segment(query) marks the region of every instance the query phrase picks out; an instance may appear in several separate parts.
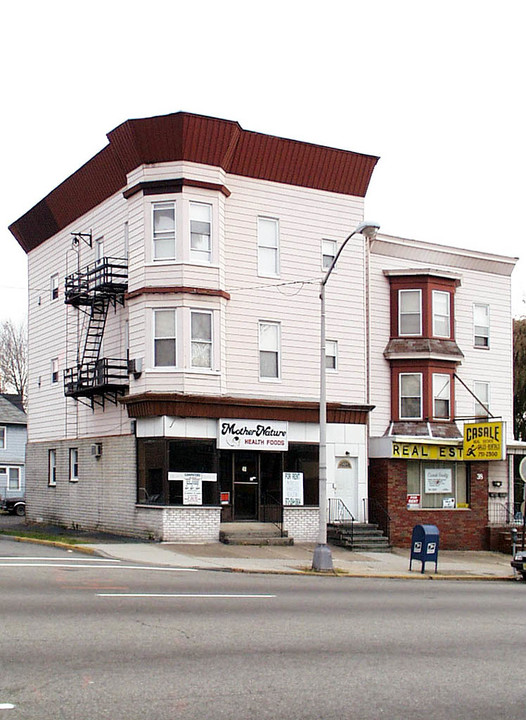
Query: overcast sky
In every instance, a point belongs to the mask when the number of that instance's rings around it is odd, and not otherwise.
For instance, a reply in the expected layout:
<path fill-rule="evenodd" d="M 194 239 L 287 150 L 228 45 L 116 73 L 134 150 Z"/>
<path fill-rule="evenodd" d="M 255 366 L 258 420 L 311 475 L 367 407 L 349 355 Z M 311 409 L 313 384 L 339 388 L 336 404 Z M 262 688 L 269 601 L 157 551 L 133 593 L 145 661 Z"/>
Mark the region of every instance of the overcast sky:
<path fill-rule="evenodd" d="M 22 320 L 27 310 L 26 257 L 6 227 L 23 214 L 106 144 L 106 133 L 125 120 L 184 110 L 238 121 L 246 129 L 380 156 L 365 203 L 365 218 L 379 222 L 383 233 L 521 258 L 513 275 L 513 313 L 526 316 L 525 180 L 526 156 L 526 115 L 524 95 L 526 3 L 522 0 L 376 0 L 252 2 L 231 0 L 151 0 L 147 3 L 92 0 L 88 3 L 21 1 L 3 4 L 0 11 L 3 106 L 1 123 L 0 319 Z"/>

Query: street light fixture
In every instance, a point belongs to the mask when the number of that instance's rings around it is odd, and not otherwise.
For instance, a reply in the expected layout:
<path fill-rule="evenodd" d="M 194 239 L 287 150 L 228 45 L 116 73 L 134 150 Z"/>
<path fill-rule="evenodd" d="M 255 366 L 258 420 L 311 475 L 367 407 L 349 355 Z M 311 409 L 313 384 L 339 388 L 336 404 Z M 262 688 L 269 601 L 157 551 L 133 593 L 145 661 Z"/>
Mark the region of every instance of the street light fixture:
<path fill-rule="evenodd" d="M 321 317 L 320 368 L 320 385 L 319 428 L 320 435 L 319 450 L 319 527 L 318 542 L 313 555 L 312 569 L 316 571 L 327 572 L 333 569 L 332 555 L 331 550 L 327 543 L 327 408 L 326 385 L 326 340 L 325 321 L 326 317 L 325 306 L 325 286 L 345 246 L 354 235 L 362 233 L 369 241 L 374 238 L 380 226 L 375 223 L 363 222 L 344 240 L 320 284 Z"/>

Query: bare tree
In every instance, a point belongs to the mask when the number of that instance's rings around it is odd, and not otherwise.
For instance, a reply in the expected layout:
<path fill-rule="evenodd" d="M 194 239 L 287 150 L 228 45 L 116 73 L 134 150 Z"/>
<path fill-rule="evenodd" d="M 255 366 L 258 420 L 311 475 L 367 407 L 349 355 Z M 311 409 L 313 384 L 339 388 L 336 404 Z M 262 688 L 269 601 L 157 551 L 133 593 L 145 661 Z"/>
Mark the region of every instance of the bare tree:
<path fill-rule="evenodd" d="M 21 397 L 25 403 L 27 389 L 27 332 L 25 323 L 16 324 L 9 319 L 0 323 L 0 385 L 3 390 L 13 391 Z"/>

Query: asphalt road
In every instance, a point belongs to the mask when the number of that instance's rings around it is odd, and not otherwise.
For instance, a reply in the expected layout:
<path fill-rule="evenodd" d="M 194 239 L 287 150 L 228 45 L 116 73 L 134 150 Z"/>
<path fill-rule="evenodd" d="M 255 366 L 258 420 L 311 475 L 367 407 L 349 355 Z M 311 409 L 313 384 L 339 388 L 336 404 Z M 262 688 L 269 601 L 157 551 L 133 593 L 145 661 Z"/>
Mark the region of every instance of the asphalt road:
<path fill-rule="evenodd" d="M 320 577 L 255 575 L 132 566 L 55 549 L 0 539 L 0 602 L 3 633 L 0 658 L 0 719 L 139 720 L 267 719 L 308 720 L 375 719 L 524 719 L 526 694 L 523 669 L 526 619 L 526 587 L 524 583 L 372 580 Z"/>

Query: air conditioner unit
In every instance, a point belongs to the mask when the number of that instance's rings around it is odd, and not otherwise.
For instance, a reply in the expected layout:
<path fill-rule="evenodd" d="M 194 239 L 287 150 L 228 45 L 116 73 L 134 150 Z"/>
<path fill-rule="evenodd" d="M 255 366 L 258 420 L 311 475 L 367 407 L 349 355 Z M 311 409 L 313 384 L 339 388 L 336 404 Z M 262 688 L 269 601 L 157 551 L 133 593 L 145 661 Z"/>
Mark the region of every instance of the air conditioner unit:
<path fill-rule="evenodd" d="M 95 443 L 91 445 L 91 455 L 97 458 L 101 457 L 102 453 L 102 443 Z"/>

